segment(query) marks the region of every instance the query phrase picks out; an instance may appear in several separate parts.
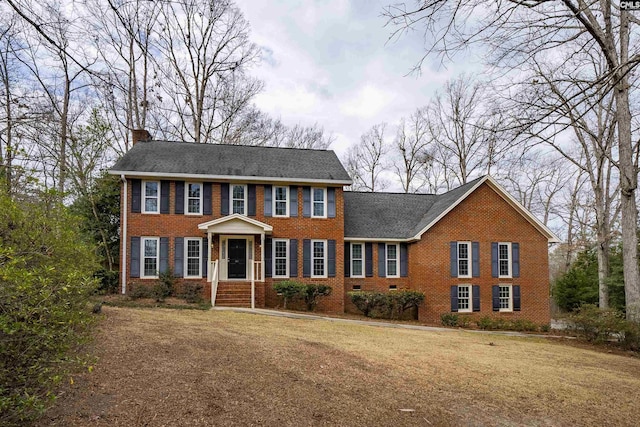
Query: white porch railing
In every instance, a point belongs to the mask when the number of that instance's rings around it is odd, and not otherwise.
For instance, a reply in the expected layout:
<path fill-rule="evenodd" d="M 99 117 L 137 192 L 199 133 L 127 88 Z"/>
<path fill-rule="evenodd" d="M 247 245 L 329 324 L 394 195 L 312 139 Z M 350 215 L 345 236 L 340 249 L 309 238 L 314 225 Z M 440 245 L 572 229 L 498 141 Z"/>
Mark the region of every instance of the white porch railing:
<path fill-rule="evenodd" d="M 251 282 L 251 308 L 254 309 L 255 307 L 255 280 L 261 280 L 261 261 L 253 261 L 251 270 L 250 274 Z"/>
<path fill-rule="evenodd" d="M 212 307 L 215 307 L 215 300 L 216 300 L 219 277 L 219 269 L 218 260 L 214 260 L 210 262 L 209 275 L 209 280 L 211 283 L 211 303 Z"/>

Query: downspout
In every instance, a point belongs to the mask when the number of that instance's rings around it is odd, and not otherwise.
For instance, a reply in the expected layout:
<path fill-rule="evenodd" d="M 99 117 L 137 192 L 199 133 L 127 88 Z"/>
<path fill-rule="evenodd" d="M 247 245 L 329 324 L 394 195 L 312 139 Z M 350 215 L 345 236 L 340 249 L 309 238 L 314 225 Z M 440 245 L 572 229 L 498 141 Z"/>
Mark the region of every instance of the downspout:
<path fill-rule="evenodd" d="M 121 181 L 123 184 L 124 189 L 123 194 L 123 212 L 121 228 L 121 237 L 122 263 L 120 267 L 121 271 L 122 294 L 126 294 L 127 276 L 126 277 L 127 271 L 127 222 L 128 198 L 128 186 L 127 181 L 124 174 L 121 174 Z"/>

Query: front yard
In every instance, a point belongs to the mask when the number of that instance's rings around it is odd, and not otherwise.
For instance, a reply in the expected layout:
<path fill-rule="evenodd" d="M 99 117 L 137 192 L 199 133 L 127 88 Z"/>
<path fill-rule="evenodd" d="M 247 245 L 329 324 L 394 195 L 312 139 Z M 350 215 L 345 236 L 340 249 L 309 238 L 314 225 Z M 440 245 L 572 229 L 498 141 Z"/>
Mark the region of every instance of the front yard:
<path fill-rule="evenodd" d="M 105 316 L 91 350 L 97 358 L 96 364 L 63 387 L 57 403 L 41 418 L 40 425 L 78 426 L 245 425 L 549 425 L 636 425 L 640 397 L 640 359 L 565 345 L 551 340 L 483 334 L 462 331 L 432 332 L 381 328 L 323 321 L 279 318 L 229 312 L 104 307 Z"/>

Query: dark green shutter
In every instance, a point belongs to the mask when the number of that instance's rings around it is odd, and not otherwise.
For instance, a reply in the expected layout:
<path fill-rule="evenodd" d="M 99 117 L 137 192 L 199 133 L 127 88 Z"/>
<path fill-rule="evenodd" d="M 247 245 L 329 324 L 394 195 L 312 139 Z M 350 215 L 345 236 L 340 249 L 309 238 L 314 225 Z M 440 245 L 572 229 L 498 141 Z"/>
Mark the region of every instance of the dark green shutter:
<path fill-rule="evenodd" d="M 291 186 L 289 189 L 290 202 L 289 203 L 290 212 L 289 213 L 290 217 L 297 217 L 298 215 L 298 187 L 296 186 Z"/>
<path fill-rule="evenodd" d="M 174 276 L 179 277 L 185 277 L 184 264 L 184 237 L 176 237 L 174 240 Z"/>
<path fill-rule="evenodd" d="M 273 194 L 271 185 L 264 185 L 264 217 L 268 217 L 272 216 L 272 196 Z"/>
<path fill-rule="evenodd" d="M 175 181 L 175 199 L 174 214 L 184 214 L 185 198 L 185 181 Z"/>
<path fill-rule="evenodd" d="M 289 277 L 298 277 L 298 243 L 297 239 L 290 239 L 289 244 L 290 244 L 289 253 L 289 260 L 290 264 L 289 269 Z"/>
<path fill-rule="evenodd" d="M 140 257 L 141 253 L 140 246 L 140 237 L 131 237 L 131 242 L 130 265 L 130 277 L 135 278 L 140 278 Z"/>
<path fill-rule="evenodd" d="M 386 244 L 384 243 L 379 243 L 378 246 L 378 276 L 381 277 L 386 277 Z"/>
<path fill-rule="evenodd" d="M 141 179 L 131 179 L 132 190 L 132 194 L 131 213 L 141 213 Z"/>

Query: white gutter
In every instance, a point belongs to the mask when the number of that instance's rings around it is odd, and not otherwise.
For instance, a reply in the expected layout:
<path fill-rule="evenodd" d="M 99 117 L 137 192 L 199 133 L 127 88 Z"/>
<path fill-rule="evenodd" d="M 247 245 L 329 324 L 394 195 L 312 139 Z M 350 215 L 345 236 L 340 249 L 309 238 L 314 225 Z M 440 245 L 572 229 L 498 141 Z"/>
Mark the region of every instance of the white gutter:
<path fill-rule="evenodd" d="M 121 226 L 121 241 L 122 259 L 120 268 L 121 272 L 122 294 L 126 294 L 126 287 L 127 258 L 127 227 L 128 193 L 128 188 L 127 181 L 124 174 L 121 174 L 121 180 L 123 184 L 124 189 L 123 194 L 123 218 Z"/>
<path fill-rule="evenodd" d="M 144 172 L 140 171 L 123 171 L 111 170 L 107 173 L 115 175 L 127 175 L 130 177 L 138 177 L 143 178 L 147 177 L 166 178 L 197 179 L 214 181 L 231 182 L 267 183 L 276 182 L 296 184 L 320 184 L 345 185 L 351 185 L 353 181 L 349 180 L 315 179 L 273 177 L 241 176 L 227 175 L 216 175 L 200 174 L 178 173 Z"/>

